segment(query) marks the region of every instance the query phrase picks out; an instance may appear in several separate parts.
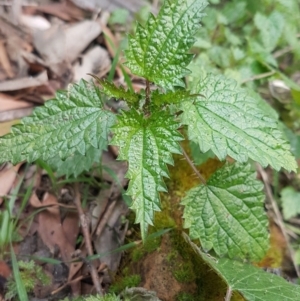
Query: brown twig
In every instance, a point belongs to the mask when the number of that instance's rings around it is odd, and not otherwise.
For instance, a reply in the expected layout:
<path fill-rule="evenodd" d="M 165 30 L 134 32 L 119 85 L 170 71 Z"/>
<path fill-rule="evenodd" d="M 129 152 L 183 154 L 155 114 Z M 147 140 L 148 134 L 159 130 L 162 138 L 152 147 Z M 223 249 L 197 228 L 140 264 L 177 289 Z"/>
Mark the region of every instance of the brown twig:
<path fill-rule="evenodd" d="M 145 96 L 145 106 L 144 104 L 145 112 L 146 117 L 149 113 L 150 101 L 150 91 L 151 93 L 150 87 L 150 83 L 147 79 L 146 81 Z"/>
<path fill-rule="evenodd" d="M 53 295 L 57 293 L 63 289 L 67 286 L 82 280 L 88 278 L 89 278 L 89 276 L 85 276 L 81 275 L 74 279 L 67 282 L 58 288 L 51 292 L 51 295 Z M 101 264 L 98 269 L 98 272 L 100 272 L 107 268 L 106 264 Z"/>
<path fill-rule="evenodd" d="M 89 231 L 88 222 L 85 214 L 82 208 L 81 203 L 81 198 L 79 190 L 79 186 L 78 183 L 74 183 L 74 190 L 75 194 L 74 198 L 74 202 L 78 211 L 79 216 L 81 224 L 81 226 L 87 250 L 89 256 L 93 256 L 94 255 L 92 246 L 90 233 Z M 96 269 L 92 261 L 89 266 L 92 280 L 96 290 L 98 294 L 102 296 L 103 295 L 99 277 Z"/>
<path fill-rule="evenodd" d="M 106 211 L 105 210 L 105 215 L 104 215 L 99 223 L 97 228 L 96 231 L 96 235 L 99 236 L 102 232 L 104 228 L 108 221 L 108 220 L 112 213 L 114 209 L 116 204 L 116 200 L 115 200 L 109 204 Z"/>
<path fill-rule="evenodd" d="M 196 167 L 185 151 L 183 147 L 182 146 L 182 151 L 183 155 L 188 163 L 191 167 L 197 176 L 204 185 L 206 185 L 206 181 L 205 179 L 200 173 L 197 169 Z"/>
<path fill-rule="evenodd" d="M 294 254 L 294 252 L 289 242 L 289 238 L 284 225 L 277 203 L 274 198 L 269 184 L 268 183 L 268 177 L 266 173 L 262 167 L 258 164 L 256 164 L 258 170 L 261 175 L 265 188 L 267 196 L 268 197 L 275 215 L 276 219 L 275 221 L 279 227 L 285 239 L 287 244 L 287 248 L 292 261 L 293 266 L 298 277 L 299 279 L 300 275 L 299 269 L 295 261 Z"/>

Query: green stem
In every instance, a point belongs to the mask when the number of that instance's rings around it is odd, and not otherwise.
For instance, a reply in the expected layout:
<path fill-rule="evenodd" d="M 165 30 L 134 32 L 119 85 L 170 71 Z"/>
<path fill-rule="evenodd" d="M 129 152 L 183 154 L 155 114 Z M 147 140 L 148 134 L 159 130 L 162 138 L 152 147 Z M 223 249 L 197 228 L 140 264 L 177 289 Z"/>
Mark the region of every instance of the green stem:
<path fill-rule="evenodd" d="M 183 148 L 184 147 L 180 147 L 182 148 L 183 157 L 184 156 L 188 163 L 191 167 L 200 180 L 205 186 L 207 183 L 205 179 L 197 169 L 196 167 L 188 155 Z"/>
<path fill-rule="evenodd" d="M 147 118 L 150 114 L 150 82 L 147 80 L 146 80 L 145 99 L 144 111 Z"/>

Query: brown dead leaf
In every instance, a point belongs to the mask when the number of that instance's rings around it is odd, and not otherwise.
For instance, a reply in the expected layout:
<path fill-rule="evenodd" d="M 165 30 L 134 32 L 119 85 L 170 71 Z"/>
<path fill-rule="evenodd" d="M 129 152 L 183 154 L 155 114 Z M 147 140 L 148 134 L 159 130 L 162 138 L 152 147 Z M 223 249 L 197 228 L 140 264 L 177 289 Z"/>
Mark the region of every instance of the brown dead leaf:
<path fill-rule="evenodd" d="M 101 32 L 101 28 L 97 21 L 86 20 L 85 21 L 79 22 L 73 25 L 67 27 L 63 27 L 59 25 L 55 26 L 54 24 L 49 30 L 43 31 L 39 31 L 35 32 L 34 37 L 34 45 L 37 50 L 47 64 L 57 64 L 65 61 L 72 62 L 78 58 L 81 53 Z"/>
<path fill-rule="evenodd" d="M 42 5 L 39 5 L 35 7 L 31 7 L 31 10 L 35 10 L 35 11 L 52 15 L 57 17 L 65 21 L 79 20 L 83 19 L 85 14 L 83 10 L 74 5 L 72 2 L 68 1 L 63 1 L 65 2 L 58 3 L 54 3 Z"/>
<path fill-rule="evenodd" d="M 73 210 L 77 208 L 75 206 L 67 205 L 56 202 L 54 202 L 50 204 L 48 203 L 44 204 L 44 201 L 42 204 L 40 201 L 36 194 L 37 193 L 33 193 L 30 198 L 29 201 L 30 205 L 35 208 L 48 208 L 50 209 L 54 207 L 61 207 L 65 208 L 69 210 Z M 73 221 L 74 218 L 71 214 L 70 217 Z M 76 229 L 76 227 L 72 229 Z M 56 212 L 56 208 L 55 211 L 53 212 Z M 77 235 L 76 236 L 77 238 Z"/>
<path fill-rule="evenodd" d="M 6 48 L 7 54 L 14 69 L 14 73 L 18 75 L 18 77 L 22 77 L 27 75 L 28 67 L 21 55 L 21 51 L 27 51 L 31 52 L 33 49 L 31 43 L 32 38 L 30 34 L 26 31 L 26 27 L 22 26 L 16 26 L 10 21 L 12 21 L 8 14 L 4 15 L 0 15 L 0 30 L 6 42 Z"/>
<path fill-rule="evenodd" d="M 74 81 L 78 82 L 81 79 L 91 80 L 91 77 L 89 74 L 94 74 L 100 78 L 101 78 L 107 73 L 108 73 L 111 67 L 111 61 L 107 50 L 99 46 L 95 46 L 83 55 L 80 64 L 79 62 L 74 65 Z"/>
<path fill-rule="evenodd" d="M 19 40 L 18 41 L 19 46 L 30 51 L 31 47 L 31 36 L 26 30 L 26 28 L 18 26 L 14 26 L 11 22 L 11 18 L 7 17 L 9 16 L 0 15 L 0 30 L 4 37 L 8 38 L 7 43 L 11 38 L 15 38 Z"/>
<path fill-rule="evenodd" d="M 33 105 L 25 101 L 17 100 L 8 94 L 0 93 L 0 112 L 2 112 L 16 109 L 27 108 L 32 106 Z"/>
<path fill-rule="evenodd" d="M 23 25 L 34 30 L 37 29 L 42 30 L 46 30 L 50 28 L 51 26 L 50 22 L 45 18 L 41 16 L 37 15 L 28 15 L 22 14 L 20 20 L 22 24 Z"/>
<path fill-rule="evenodd" d="M 72 221 L 67 221 L 68 217 L 64 219 L 65 226 L 62 225 L 59 207 L 57 206 L 58 202 L 56 197 L 48 193 L 46 193 L 43 198 L 42 204 L 45 206 L 50 205 L 55 205 L 52 207 L 50 207 L 39 213 L 38 218 L 38 232 L 40 236 L 44 242 L 53 254 L 57 245 L 58 247 L 62 258 L 69 266 L 69 275 L 71 271 L 78 270 L 78 266 L 80 268 L 82 263 L 70 263 L 75 250 L 75 241 L 74 236 L 78 234 L 78 226 L 73 227 L 73 229 L 73 233 L 71 237 L 70 231 L 72 230 L 69 226 L 70 224 L 74 224 L 74 216 L 70 217 Z M 77 282 L 71 286 L 73 294 L 78 294 L 80 291 L 80 286 Z M 70 241 L 74 242 L 73 246 Z M 37 202 L 36 198 L 33 202 Z"/>
<path fill-rule="evenodd" d="M 72 246 L 75 246 L 79 231 L 80 227 L 79 219 L 78 214 L 77 212 L 74 212 L 68 211 L 63 221 L 63 229 L 66 236 L 69 242 Z"/>
<path fill-rule="evenodd" d="M 30 107 L 13 110 L 2 112 L 0 112 L 0 122 L 4 122 L 13 120 L 17 120 L 26 116 L 28 116 L 32 113 L 33 109 L 33 106 Z M 2 131 L 2 127 L 0 131 L 1 133 Z M 18 123 L 17 121 L 16 123 Z"/>
<path fill-rule="evenodd" d="M 43 30 L 35 31 L 33 35 L 33 42 L 34 46 L 40 55 L 47 65 L 52 64 L 56 64 L 64 60 L 65 42 L 65 35 L 61 24 L 54 24 L 47 30 Z"/>
<path fill-rule="evenodd" d="M 2 204 L 3 200 L 3 198 L 2 197 L 7 195 L 11 189 L 14 183 L 18 173 L 19 169 L 22 164 L 23 163 L 20 163 L 15 166 L 11 166 L 6 169 L 0 171 L 0 204 Z"/>
<path fill-rule="evenodd" d="M 90 20 L 85 20 L 67 28 L 65 31 L 66 41 L 66 61 L 72 62 L 77 59 L 82 52 L 93 40 L 99 36 L 102 31 L 100 24 L 98 22 Z"/>
<path fill-rule="evenodd" d="M 39 86 L 48 83 L 48 79 L 47 72 L 45 71 L 36 76 L 37 77 L 31 77 L 19 78 L 5 81 L 0 83 L 0 91 L 13 91 L 26 88 L 31 87 Z"/>
<path fill-rule="evenodd" d="M 0 136 L 2 136 L 9 133 L 11 128 L 11 126 L 12 126 L 19 123 L 19 120 L 18 119 L 14 119 L 16 120 L 12 120 L 7 122 L 0 123 Z"/>
<path fill-rule="evenodd" d="M 94 11 L 98 11 L 99 9 L 110 10 L 108 11 L 113 11 L 119 8 L 123 8 L 127 9 L 130 13 L 134 13 L 138 11 L 143 6 L 147 5 L 147 1 L 145 0 L 126 0 L 128 1 L 120 0 L 106 0 L 96 1 L 76 0 L 70 0 L 79 7 L 89 10 Z"/>
<path fill-rule="evenodd" d="M 53 254 L 56 246 L 58 246 L 63 260 L 66 262 L 69 262 L 73 253 L 75 249 L 69 242 L 64 231 L 61 221 L 59 206 L 54 206 L 46 209 L 38 214 L 38 232 L 40 236 L 44 242 Z M 56 196 L 46 193 L 43 198 L 42 204 L 45 206 L 50 205 L 57 205 L 58 202 Z"/>
<path fill-rule="evenodd" d="M 11 275 L 11 270 L 10 268 L 5 261 L 1 260 L 0 263 L 0 301 L 5 300 L 3 296 L 4 295 L 5 287 L 7 280 Z"/>
<path fill-rule="evenodd" d="M 1 64 L 6 73 L 9 78 L 13 78 L 14 76 L 14 72 L 13 72 L 11 64 L 9 59 L 7 55 L 7 50 L 6 52 L 5 44 L 3 40 L 0 40 L 0 66 Z"/>
<path fill-rule="evenodd" d="M 1 260 L 0 263 L 0 276 L 5 277 L 3 278 L 8 278 L 11 274 L 11 270 L 10 268 L 5 261 Z"/>

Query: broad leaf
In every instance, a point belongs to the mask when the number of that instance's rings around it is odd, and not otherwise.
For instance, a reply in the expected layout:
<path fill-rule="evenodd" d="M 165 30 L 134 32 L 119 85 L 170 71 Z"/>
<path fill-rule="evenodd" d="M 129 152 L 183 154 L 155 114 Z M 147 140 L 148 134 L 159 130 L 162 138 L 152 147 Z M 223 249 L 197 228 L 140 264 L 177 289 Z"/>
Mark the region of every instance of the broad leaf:
<path fill-rule="evenodd" d="M 125 90 L 122 86 L 118 87 L 117 88 L 114 84 L 104 80 L 102 80 L 94 76 L 95 79 L 99 82 L 102 87 L 103 93 L 105 93 L 107 96 L 116 98 L 118 100 L 124 100 L 130 104 L 134 104 L 139 102 L 140 97 L 141 96 L 129 90 Z"/>
<path fill-rule="evenodd" d="M 199 97 L 189 100 L 183 102 L 181 108 L 183 111 L 182 118 L 182 122 L 188 126 L 188 133 L 190 140 L 198 143 L 202 152 L 207 152 L 210 148 L 219 159 L 223 160 L 228 155 L 239 162 L 246 162 L 249 158 L 260 163 L 263 167 L 270 165 L 278 171 L 282 166 L 289 171 L 296 170 L 297 166 L 295 160 L 290 151 L 290 146 L 283 138 L 283 134 L 278 128 L 278 122 L 271 116 L 267 116 L 260 107 L 256 99 L 246 95 L 243 90 L 238 88 L 235 81 L 226 79 L 222 76 L 216 76 L 210 75 L 198 83 L 192 92 L 198 94 L 204 95 L 206 97 Z"/>
<path fill-rule="evenodd" d="M 166 187 L 161 177 L 168 177 L 168 172 L 166 164 L 173 164 L 172 153 L 180 153 L 180 148 L 177 141 L 183 140 L 177 129 L 179 124 L 174 121 L 172 117 L 166 111 L 160 111 L 152 114 L 148 119 L 144 119 L 143 115 L 134 110 L 130 112 L 125 112 L 118 117 L 118 123 L 113 127 L 114 137 L 111 143 L 120 147 L 119 160 L 127 160 L 129 164 L 128 171 L 126 176 L 130 181 L 127 194 L 131 196 L 133 201 L 131 207 L 136 213 L 136 222 L 141 224 L 142 239 L 145 239 L 148 225 L 152 224 L 154 211 L 160 210 L 160 206 L 159 191 L 166 191 Z"/>
<path fill-rule="evenodd" d="M 73 155 L 69 156 L 65 161 L 56 156 L 46 161 L 53 169 L 57 171 L 55 176 L 60 176 L 65 175 L 68 177 L 72 176 L 76 177 L 82 173 L 82 172 L 90 170 L 94 163 L 99 163 L 101 158 L 102 151 L 101 149 L 97 149 L 93 147 L 89 147 L 86 151 L 86 155 L 83 155 L 77 151 Z"/>
<path fill-rule="evenodd" d="M 186 67 L 192 59 L 192 55 L 187 53 L 194 42 L 196 30 L 200 27 L 199 23 L 203 15 L 202 11 L 208 3 L 204 0 L 165 0 L 157 17 L 150 15 L 145 27 L 139 24 L 137 27 L 135 36 L 129 36 L 129 47 L 126 53 L 127 65 L 133 73 L 146 78 L 150 81 L 167 88 L 178 85 L 183 86 L 182 78 L 189 72 Z"/>
<path fill-rule="evenodd" d="M 46 161 L 50 158 L 57 156 L 64 159 L 77 153 L 84 155 L 91 146 L 100 150 L 106 149 L 109 131 L 115 120 L 115 114 L 104 110 L 99 90 L 93 85 L 89 85 L 86 81 L 81 81 L 79 85 L 70 86 L 69 91 L 57 92 L 56 99 L 46 102 L 44 106 L 36 109 L 31 117 L 24 118 L 21 124 L 12 127 L 11 133 L 5 136 L 0 139 L 0 162 L 10 161 L 16 163 L 25 160 L 31 162 L 39 158 Z"/>
<path fill-rule="evenodd" d="M 231 165 L 226 164 L 213 175 L 206 184 L 191 189 L 181 202 L 185 206 L 183 216 L 185 220 L 184 227 L 189 229 L 191 239 L 199 239 L 204 250 L 208 251 L 212 249 L 220 256 L 227 254 L 231 257 L 248 257 L 254 259 L 261 259 L 264 255 L 268 248 L 269 243 L 267 227 L 268 221 L 263 207 L 264 195 L 262 191 L 263 186 L 261 182 L 256 179 L 256 174 L 253 170 L 250 165 L 244 165 L 236 163 Z"/>
<path fill-rule="evenodd" d="M 277 12 L 279 11 L 274 10 L 268 17 L 263 15 L 260 13 L 256 13 L 254 18 L 254 22 L 256 26 L 260 31 L 260 38 L 266 51 L 270 52 L 274 50 L 274 49 L 277 45 L 279 39 L 282 34 L 285 23 L 285 20 L 281 13 Z"/>
<path fill-rule="evenodd" d="M 281 192 L 281 198 L 283 211 L 283 215 L 285 220 L 289 220 L 290 218 L 294 217 L 299 214 L 300 214 L 300 193 L 296 191 L 293 187 L 285 187 Z"/>
<path fill-rule="evenodd" d="M 197 144 L 192 141 L 190 141 L 189 147 L 190 147 L 192 158 L 195 165 L 200 165 L 206 162 L 208 159 L 213 158 L 215 157 L 213 152 L 210 150 L 204 153 L 201 152 L 198 144 Z"/>
<path fill-rule="evenodd" d="M 259 268 L 254 266 L 225 258 L 216 259 L 204 253 L 193 243 L 188 238 L 186 234 L 185 236 L 186 240 L 191 244 L 196 253 L 200 255 L 207 264 L 224 280 L 233 292 L 238 292 L 248 301 L 293 301 L 300 300 L 300 286 L 288 282 L 279 276 L 266 272 Z"/>

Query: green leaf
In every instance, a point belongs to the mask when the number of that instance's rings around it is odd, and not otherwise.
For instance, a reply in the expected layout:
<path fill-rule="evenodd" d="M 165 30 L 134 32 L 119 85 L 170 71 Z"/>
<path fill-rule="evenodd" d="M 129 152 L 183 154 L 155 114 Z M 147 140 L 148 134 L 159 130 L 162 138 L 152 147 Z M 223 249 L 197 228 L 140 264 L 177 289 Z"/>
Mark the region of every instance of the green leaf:
<path fill-rule="evenodd" d="M 59 177 L 65 175 L 68 177 L 76 177 L 85 171 L 89 171 L 95 162 L 99 164 L 102 153 L 102 149 L 97 149 L 93 147 L 89 147 L 86 151 L 86 155 L 83 155 L 77 151 L 73 155 L 69 156 L 66 160 L 62 160 L 57 156 L 50 158 L 47 162 L 53 169 L 57 171 L 55 175 Z"/>
<path fill-rule="evenodd" d="M 99 89 L 83 80 L 77 85 L 70 86 L 69 91 L 65 91 L 57 92 L 56 99 L 46 102 L 43 107 L 36 108 L 32 116 L 23 119 L 21 124 L 12 127 L 11 133 L 5 136 L 0 139 L 0 151 L 1 155 L 0 162 L 10 161 L 16 163 L 25 160 L 31 162 L 39 158 L 45 161 L 58 155 L 62 160 L 77 153 L 84 155 L 89 148 L 92 147 L 102 150 L 106 148 L 108 141 L 108 135 L 110 128 L 115 121 L 115 114 L 104 110 L 100 94 Z"/>
<path fill-rule="evenodd" d="M 108 21 L 109 25 L 120 24 L 125 26 L 128 19 L 130 14 L 128 10 L 127 9 L 119 8 L 113 11 Z"/>
<path fill-rule="evenodd" d="M 247 13 L 247 3 L 243 1 L 239 0 L 240 1 L 233 1 L 227 2 L 222 11 L 222 12 L 225 16 L 230 24 L 235 23 L 244 18 Z"/>
<path fill-rule="evenodd" d="M 19 299 L 19 300 L 23 300 L 25 301 L 29 300 L 25 286 L 21 276 L 18 264 L 15 253 L 11 242 L 10 248 L 10 252 L 12 264 L 14 280 L 15 280 L 15 285 Z M 10 293 L 8 290 L 7 294 L 9 294 Z M 11 292 L 12 293 L 14 293 L 15 292 Z"/>
<path fill-rule="evenodd" d="M 283 215 L 285 220 L 289 220 L 290 218 L 295 216 L 300 213 L 300 193 L 296 191 L 293 187 L 287 187 L 281 190 L 281 198 L 283 211 Z"/>
<path fill-rule="evenodd" d="M 118 123 L 113 127 L 114 137 L 111 143 L 120 147 L 118 160 L 128 160 L 129 166 L 126 176 L 130 181 L 127 194 L 131 196 L 133 201 L 131 207 L 136 213 L 136 222 L 141 224 L 142 239 L 145 240 L 148 225 L 152 224 L 154 211 L 160 211 L 160 202 L 159 191 L 166 191 L 166 187 L 161 177 L 168 177 L 168 170 L 166 164 L 173 164 L 172 153 L 181 153 L 180 147 L 178 143 L 183 138 L 177 130 L 179 124 L 174 121 L 171 115 L 164 111 L 154 112 L 147 120 L 137 111 L 133 110 L 129 112 L 124 112 L 118 118 Z"/>
<path fill-rule="evenodd" d="M 166 88 L 172 89 L 172 86 L 184 86 L 181 78 L 185 76 L 189 71 L 186 67 L 192 59 L 192 55 L 187 53 L 194 42 L 196 30 L 200 27 L 199 23 L 203 14 L 201 13 L 208 3 L 204 0 L 165 0 L 157 17 L 155 17 L 151 14 L 145 26 L 138 24 L 135 36 L 129 36 L 129 47 L 126 52 L 127 65 L 133 73 L 146 78 L 148 80 Z"/>
<path fill-rule="evenodd" d="M 290 145 L 283 138 L 283 134 L 278 128 L 278 122 L 271 116 L 267 116 L 256 98 L 251 97 L 246 95 L 243 90 L 238 88 L 235 81 L 226 79 L 222 76 L 214 76 L 210 75 L 198 83 L 192 92 L 206 96 L 196 98 L 191 101 L 183 101 L 181 108 L 184 112 L 182 115 L 182 122 L 188 126 L 188 131 L 189 139 L 199 144 L 201 151 L 206 153 L 210 148 L 219 159 L 223 160 L 228 155 L 239 162 L 246 162 L 249 158 L 260 163 L 263 166 L 271 165 L 274 169 L 279 170 L 282 166 L 287 170 L 296 170 L 297 166 L 295 160 L 290 151 Z"/>
<path fill-rule="evenodd" d="M 191 244 L 196 253 L 200 255 L 207 264 L 224 280 L 233 292 L 238 292 L 248 301 L 295 301 L 300 299 L 300 286 L 288 282 L 279 276 L 266 272 L 259 268 L 248 264 L 244 264 L 238 261 L 231 260 L 226 258 L 216 259 L 203 252 L 185 236 L 186 240 Z"/>
<path fill-rule="evenodd" d="M 151 94 L 151 99 L 153 103 L 157 106 L 159 106 L 169 104 L 175 104 L 187 99 L 190 99 L 195 96 L 189 93 L 189 91 L 183 90 L 169 91 L 166 93 L 160 93 L 160 91 L 158 90 L 154 90 Z"/>
<path fill-rule="evenodd" d="M 113 83 L 100 79 L 95 76 L 92 76 L 101 84 L 103 93 L 110 97 L 114 97 L 118 100 L 124 100 L 130 104 L 134 104 L 139 102 L 141 96 L 129 90 L 125 90 L 122 86 L 118 87 L 116 87 Z"/>
<path fill-rule="evenodd" d="M 282 34 L 285 23 L 285 20 L 281 13 L 277 12 L 279 11 L 274 10 L 268 17 L 259 13 L 259 12 L 255 14 L 254 18 L 254 22 L 256 26 L 260 31 L 260 38 L 262 43 L 266 50 L 270 52 L 274 50 Z"/>
<path fill-rule="evenodd" d="M 200 150 L 199 145 L 195 143 L 192 141 L 190 141 L 190 147 L 191 153 L 193 160 L 194 164 L 196 165 L 200 165 L 206 162 L 209 158 L 213 158 L 215 157 L 214 153 L 210 150 L 205 153 L 202 153 Z"/>
<path fill-rule="evenodd" d="M 208 50 L 208 54 L 210 58 L 215 64 L 224 69 L 229 67 L 231 63 L 232 59 L 232 55 L 230 49 L 220 46 L 213 46 Z"/>
<path fill-rule="evenodd" d="M 208 251 L 213 248 L 218 255 L 222 256 L 228 253 L 229 257 L 248 257 L 252 259 L 260 259 L 264 256 L 269 244 L 267 227 L 268 221 L 263 207 L 264 195 L 262 191 L 263 186 L 261 182 L 256 179 L 256 174 L 249 164 L 245 165 L 235 163 L 231 165 L 226 164 L 213 175 L 206 184 L 191 189 L 183 199 L 181 204 L 185 205 L 183 217 L 185 218 L 184 227 L 189 229 L 191 239 L 199 239 L 204 250 Z"/>

